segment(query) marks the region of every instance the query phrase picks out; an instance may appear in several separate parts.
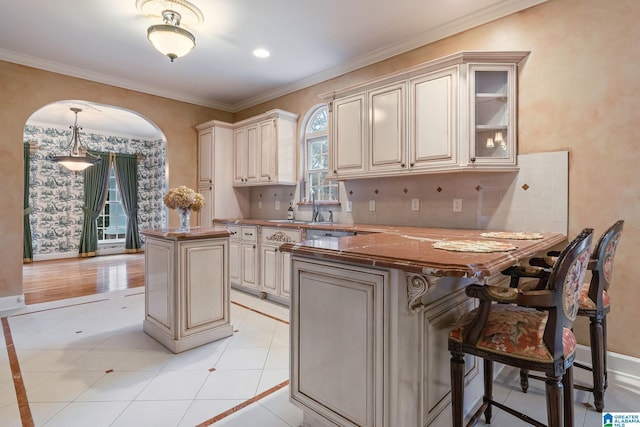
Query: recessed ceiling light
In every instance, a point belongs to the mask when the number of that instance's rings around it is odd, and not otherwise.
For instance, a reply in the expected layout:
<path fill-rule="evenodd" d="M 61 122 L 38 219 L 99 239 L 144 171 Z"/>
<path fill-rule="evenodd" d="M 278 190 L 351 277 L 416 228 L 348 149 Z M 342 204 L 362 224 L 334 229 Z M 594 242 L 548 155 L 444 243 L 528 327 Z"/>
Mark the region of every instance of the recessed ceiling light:
<path fill-rule="evenodd" d="M 253 55 L 259 58 L 266 58 L 270 56 L 270 52 L 267 50 L 262 48 L 258 48 L 253 51 Z"/>

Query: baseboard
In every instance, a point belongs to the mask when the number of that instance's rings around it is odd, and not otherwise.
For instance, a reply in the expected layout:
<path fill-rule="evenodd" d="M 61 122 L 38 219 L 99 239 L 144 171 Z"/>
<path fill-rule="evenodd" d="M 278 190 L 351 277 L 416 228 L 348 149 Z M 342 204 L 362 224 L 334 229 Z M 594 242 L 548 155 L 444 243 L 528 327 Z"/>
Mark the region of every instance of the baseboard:
<path fill-rule="evenodd" d="M 9 313 L 4 313 L 4 312 L 21 309 L 25 307 L 25 302 L 24 293 L 19 295 L 14 295 L 0 298 L 0 317 L 3 317 Z"/>
<path fill-rule="evenodd" d="M 638 378 L 640 379 L 640 358 L 633 357 L 609 351 L 607 353 L 607 371 L 618 374 Z M 590 347 L 582 345 L 578 345 L 576 351 L 576 361 L 591 367 L 591 358 Z"/>
<path fill-rule="evenodd" d="M 33 256 L 33 261 L 35 262 L 39 261 L 43 261 L 59 259 L 78 258 L 78 252 L 65 252 L 63 253 L 59 253 L 39 254 Z"/>

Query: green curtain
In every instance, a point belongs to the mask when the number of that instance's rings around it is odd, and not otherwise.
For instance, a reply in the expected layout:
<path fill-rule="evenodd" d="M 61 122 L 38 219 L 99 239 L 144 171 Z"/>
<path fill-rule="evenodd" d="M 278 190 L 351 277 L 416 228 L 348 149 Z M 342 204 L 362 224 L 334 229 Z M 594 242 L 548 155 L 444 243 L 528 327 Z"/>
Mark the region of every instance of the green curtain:
<path fill-rule="evenodd" d="M 79 257 L 85 257 L 96 256 L 98 243 L 97 225 L 96 220 L 100 213 L 105 202 L 107 195 L 108 182 L 111 157 L 109 153 L 91 153 L 100 157 L 100 162 L 88 168 L 84 172 L 84 202 L 83 209 L 84 215 L 83 224 L 79 248 Z"/>
<path fill-rule="evenodd" d="M 141 251 L 141 244 L 138 229 L 138 220 L 137 216 L 138 210 L 138 192 L 137 188 L 138 184 L 137 173 L 137 155 L 115 154 L 114 166 L 117 183 L 121 198 L 122 207 L 127 217 L 127 223 L 125 245 L 125 252 L 131 253 Z"/>
<path fill-rule="evenodd" d="M 32 262 L 33 253 L 32 244 L 32 236 L 30 226 L 30 215 L 31 209 L 29 205 L 30 172 L 30 143 L 24 143 L 24 199 L 23 230 L 23 262 L 28 263 Z"/>

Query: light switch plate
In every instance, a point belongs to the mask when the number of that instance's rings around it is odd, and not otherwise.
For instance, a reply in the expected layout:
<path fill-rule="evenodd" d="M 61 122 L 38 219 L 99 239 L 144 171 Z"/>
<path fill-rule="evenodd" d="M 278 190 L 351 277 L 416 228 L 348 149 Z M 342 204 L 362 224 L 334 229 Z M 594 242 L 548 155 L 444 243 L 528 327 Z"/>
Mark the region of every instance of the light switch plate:
<path fill-rule="evenodd" d="M 462 199 L 453 199 L 453 212 L 462 212 Z"/>
<path fill-rule="evenodd" d="M 411 210 L 414 211 L 419 211 L 420 207 L 420 201 L 418 198 L 414 198 L 411 202 Z"/>
<path fill-rule="evenodd" d="M 259 201 L 258 204 L 258 209 L 262 209 L 262 201 Z"/>
<path fill-rule="evenodd" d="M 371 211 L 375 211 L 376 207 L 375 206 L 375 200 L 370 200 L 369 203 L 369 210 Z"/>
<path fill-rule="evenodd" d="M 277 200 L 275 202 L 275 210 L 280 210 L 280 202 L 281 201 Z"/>
<path fill-rule="evenodd" d="M 346 212 L 352 212 L 352 201 L 350 200 L 349 199 L 346 203 Z"/>

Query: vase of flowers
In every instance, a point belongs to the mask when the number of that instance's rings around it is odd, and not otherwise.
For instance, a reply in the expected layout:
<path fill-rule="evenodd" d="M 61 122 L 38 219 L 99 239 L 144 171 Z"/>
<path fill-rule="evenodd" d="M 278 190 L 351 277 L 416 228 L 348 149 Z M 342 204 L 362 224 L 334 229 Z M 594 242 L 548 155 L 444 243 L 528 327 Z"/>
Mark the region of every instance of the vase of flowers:
<path fill-rule="evenodd" d="M 180 220 L 178 231 L 182 232 L 186 232 L 190 231 L 190 217 L 191 211 L 200 211 L 205 203 L 204 196 L 185 186 L 179 186 L 168 191 L 163 198 L 164 203 L 168 208 L 177 210 L 179 214 Z"/>

